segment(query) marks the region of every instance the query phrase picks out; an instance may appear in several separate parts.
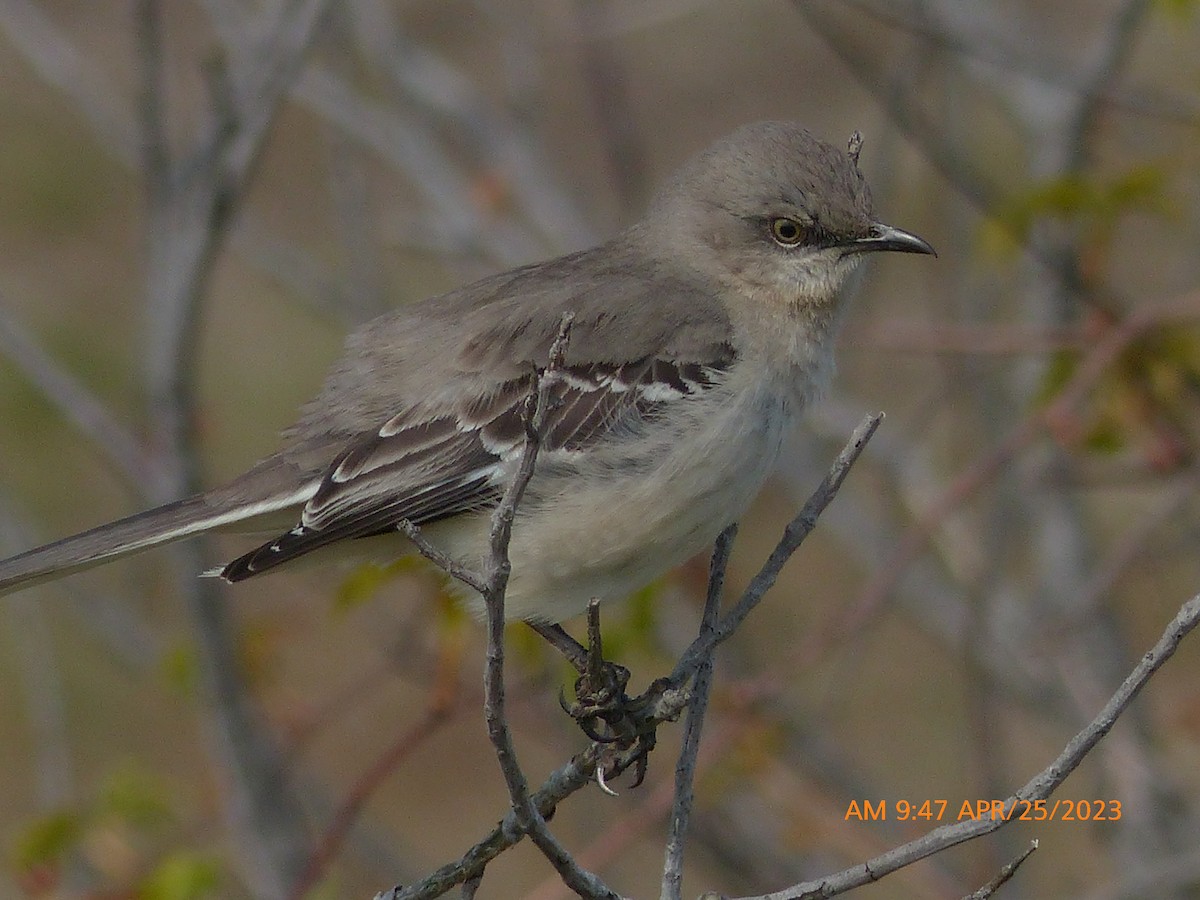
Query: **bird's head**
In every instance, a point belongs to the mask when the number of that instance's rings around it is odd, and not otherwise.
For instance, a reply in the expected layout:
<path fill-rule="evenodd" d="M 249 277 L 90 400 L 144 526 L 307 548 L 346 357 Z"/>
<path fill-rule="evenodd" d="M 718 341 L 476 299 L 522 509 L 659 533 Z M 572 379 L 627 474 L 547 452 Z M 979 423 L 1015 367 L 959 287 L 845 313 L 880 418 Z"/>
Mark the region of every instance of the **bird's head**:
<path fill-rule="evenodd" d="M 675 258 L 750 293 L 762 293 L 798 303 L 822 303 L 831 300 L 848 274 L 867 253 L 883 251 L 935 254 L 931 245 L 915 235 L 875 220 L 870 192 L 857 163 L 862 141 L 856 133 L 844 150 L 820 140 L 794 122 L 763 122 L 742 127 L 695 156 L 659 191 L 643 224 Z"/>

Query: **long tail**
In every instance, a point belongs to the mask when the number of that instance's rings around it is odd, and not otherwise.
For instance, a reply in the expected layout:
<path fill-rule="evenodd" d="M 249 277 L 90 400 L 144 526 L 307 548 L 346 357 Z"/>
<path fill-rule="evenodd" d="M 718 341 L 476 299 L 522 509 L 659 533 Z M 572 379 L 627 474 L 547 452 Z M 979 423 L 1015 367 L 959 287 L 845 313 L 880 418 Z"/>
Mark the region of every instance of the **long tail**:
<path fill-rule="evenodd" d="M 0 562 L 0 596 L 39 583 L 195 534 L 238 523 L 285 507 L 296 502 L 295 497 L 215 509 L 204 495 L 197 495 L 105 524 L 80 533 L 31 550 Z"/>

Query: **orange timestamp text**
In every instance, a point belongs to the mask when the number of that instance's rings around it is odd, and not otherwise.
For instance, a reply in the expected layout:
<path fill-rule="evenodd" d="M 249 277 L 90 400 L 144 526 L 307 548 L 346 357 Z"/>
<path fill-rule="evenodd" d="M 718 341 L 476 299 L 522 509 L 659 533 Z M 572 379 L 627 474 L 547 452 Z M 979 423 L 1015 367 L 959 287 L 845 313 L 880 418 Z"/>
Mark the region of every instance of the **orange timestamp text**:
<path fill-rule="evenodd" d="M 968 799 L 956 804 L 944 799 L 904 800 L 866 800 L 851 800 L 845 814 L 845 820 L 874 821 L 949 822 L 985 818 L 998 821 L 1023 821 L 1028 822 L 1073 821 L 1077 822 L 1118 821 L 1122 818 L 1122 801 L 1111 799 L 1073 800 L 1067 799 L 1045 800 L 1028 800 Z"/>

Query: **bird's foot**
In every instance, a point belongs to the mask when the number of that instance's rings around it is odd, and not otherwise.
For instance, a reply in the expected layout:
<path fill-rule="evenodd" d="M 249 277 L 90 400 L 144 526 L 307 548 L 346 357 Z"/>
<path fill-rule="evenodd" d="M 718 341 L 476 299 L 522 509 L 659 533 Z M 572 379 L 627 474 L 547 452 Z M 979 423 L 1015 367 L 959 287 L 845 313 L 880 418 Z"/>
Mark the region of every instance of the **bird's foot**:
<path fill-rule="evenodd" d="M 560 694 L 560 702 L 564 710 L 574 718 L 588 738 L 605 747 L 597 774 L 598 783 L 607 791 L 606 779 L 614 778 L 631 767 L 635 769 L 634 787 L 641 784 L 646 774 L 649 756 L 655 745 L 657 726 L 662 722 L 676 719 L 682 706 L 679 687 L 666 678 L 656 680 L 640 695 L 632 698 L 626 693 L 631 674 L 627 668 L 603 658 L 599 618 L 599 605 L 595 600 L 588 606 L 588 645 L 584 647 L 568 635 L 560 626 L 529 623 L 562 653 L 581 673 L 574 686 L 575 699 L 572 703 Z"/>
<path fill-rule="evenodd" d="M 575 684 L 576 699 L 572 704 L 562 699 L 563 708 L 574 718 L 589 738 L 608 747 L 599 778 L 602 787 L 606 787 L 603 780 L 614 778 L 633 766 L 635 773 L 632 788 L 642 784 L 647 771 L 649 756 L 656 743 L 658 725 L 665 721 L 672 721 L 678 717 L 679 704 L 663 702 L 677 689 L 667 677 L 656 680 L 640 695 L 631 698 L 626 692 L 630 672 L 625 667 L 605 661 L 602 666 L 580 677 Z"/>

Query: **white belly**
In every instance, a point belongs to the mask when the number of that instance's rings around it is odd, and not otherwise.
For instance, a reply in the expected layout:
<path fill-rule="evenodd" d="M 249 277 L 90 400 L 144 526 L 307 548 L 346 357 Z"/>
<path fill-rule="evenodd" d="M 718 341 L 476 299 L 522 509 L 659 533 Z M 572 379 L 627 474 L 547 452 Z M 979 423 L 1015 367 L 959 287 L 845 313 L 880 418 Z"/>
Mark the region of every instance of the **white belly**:
<path fill-rule="evenodd" d="M 718 389 L 725 396 L 702 400 L 669 427 L 664 439 L 632 459 L 591 458 L 568 472 L 535 477 L 515 523 L 510 550 L 512 573 L 506 600 L 507 618 L 562 621 L 582 612 L 593 597 L 603 600 L 623 598 L 705 548 L 726 526 L 743 514 L 773 469 L 799 403 L 789 391 L 762 391 L 739 397 Z M 451 550 L 464 557 L 480 561 L 487 517 L 482 515 L 475 537 L 460 536 Z"/>

